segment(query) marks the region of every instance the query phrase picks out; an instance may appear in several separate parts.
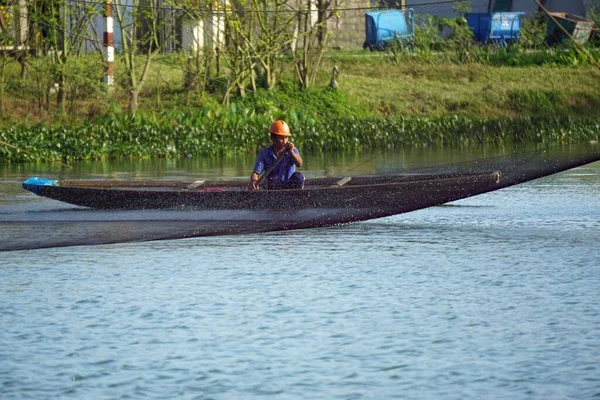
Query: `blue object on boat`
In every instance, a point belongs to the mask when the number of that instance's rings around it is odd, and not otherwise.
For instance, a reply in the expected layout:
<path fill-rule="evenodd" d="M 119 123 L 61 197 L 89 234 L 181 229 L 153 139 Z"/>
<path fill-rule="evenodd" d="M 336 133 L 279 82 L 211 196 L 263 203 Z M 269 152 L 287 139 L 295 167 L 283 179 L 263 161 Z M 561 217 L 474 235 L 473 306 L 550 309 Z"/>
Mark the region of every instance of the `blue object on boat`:
<path fill-rule="evenodd" d="M 493 13 L 469 13 L 465 14 L 465 18 L 470 29 L 478 42 L 486 43 L 491 41 L 496 42 L 500 45 L 505 45 L 510 42 L 517 41 L 520 36 L 520 30 L 522 23 L 522 18 L 525 12 L 497 12 Z"/>
<path fill-rule="evenodd" d="M 23 188 L 36 194 L 38 194 L 43 191 L 43 187 L 48 186 L 58 186 L 57 181 L 39 177 L 30 177 L 22 184 Z"/>
<path fill-rule="evenodd" d="M 365 13 L 365 20 L 366 40 L 362 48 L 377 49 L 381 49 L 388 45 L 390 41 L 395 38 L 400 39 L 412 39 L 414 36 L 414 13 L 413 9 L 407 9 L 403 10 L 378 10 Z"/>

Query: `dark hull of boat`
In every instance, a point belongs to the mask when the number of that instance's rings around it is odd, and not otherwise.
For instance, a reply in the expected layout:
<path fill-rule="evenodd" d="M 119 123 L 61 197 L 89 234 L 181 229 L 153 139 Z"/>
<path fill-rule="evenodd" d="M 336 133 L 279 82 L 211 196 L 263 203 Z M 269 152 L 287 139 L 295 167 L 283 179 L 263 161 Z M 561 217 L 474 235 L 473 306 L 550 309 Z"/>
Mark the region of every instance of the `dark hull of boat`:
<path fill-rule="evenodd" d="M 275 211 L 317 209 L 369 209 L 373 215 L 386 215 L 410 211 L 467 197 L 495 189 L 500 181 L 500 175 L 497 171 L 488 173 L 460 175 L 414 176 L 387 178 L 379 178 L 380 183 L 366 185 L 359 183 L 363 180 L 376 178 L 354 178 L 353 184 L 340 187 L 323 185 L 318 181 L 301 190 L 250 191 L 235 183 L 221 183 L 217 186 L 206 183 L 203 189 L 187 190 L 183 187 L 116 187 L 119 182 L 110 182 L 111 187 L 76 186 L 61 182 L 58 186 L 29 186 L 28 189 L 41 196 L 80 206 L 101 209 L 137 210 L 148 209 L 215 210 L 262 210 Z M 86 185 L 81 182 L 76 185 Z"/>
<path fill-rule="evenodd" d="M 57 186 L 49 185 L 23 184 L 25 188 L 38 195 L 76 205 L 97 209 L 143 210 L 149 209 L 202 210 L 261 210 L 276 211 L 318 209 L 368 209 L 377 215 L 407 212 L 464 198 L 536 179 L 595 161 L 600 160 L 600 146 L 596 145 L 566 146 L 548 151 L 521 154 L 504 159 L 490 159 L 464 164 L 441 167 L 405 175 L 353 177 L 341 186 L 336 185 L 337 179 L 325 178 L 308 180 L 303 190 L 248 191 L 246 182 L 209 182 L 194 185 L 190 182 L 150 181 L 60 181 Z"/>

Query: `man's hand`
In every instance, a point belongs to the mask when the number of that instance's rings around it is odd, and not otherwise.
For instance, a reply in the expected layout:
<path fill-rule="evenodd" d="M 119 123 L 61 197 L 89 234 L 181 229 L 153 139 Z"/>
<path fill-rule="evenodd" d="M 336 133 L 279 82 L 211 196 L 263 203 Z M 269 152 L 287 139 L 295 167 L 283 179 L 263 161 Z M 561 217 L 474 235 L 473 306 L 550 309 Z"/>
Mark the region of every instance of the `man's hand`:
<path fill-rule="evenodd" d="M 252 173 L 250 179 L 250 190 L 254 191 L 258 191 L 259 189 L 258 183 L 259 177 L 260 176 L 256 173 Z"/>
<path fill-rule="evenodd" d="M 298 153 L 292 152 L 295 147 L 293 143 L 289 142 L 285 144 L 285 149 L 290 155 L 294 163 L 297 167 L 301 167 L 302 165 L 302 160 Z"/>

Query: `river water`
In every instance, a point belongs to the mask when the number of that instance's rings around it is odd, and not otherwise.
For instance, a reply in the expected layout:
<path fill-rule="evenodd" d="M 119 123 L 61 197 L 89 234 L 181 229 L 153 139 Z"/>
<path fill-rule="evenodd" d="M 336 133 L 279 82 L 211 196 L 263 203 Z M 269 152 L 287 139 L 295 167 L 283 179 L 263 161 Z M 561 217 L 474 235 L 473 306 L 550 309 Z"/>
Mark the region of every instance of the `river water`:
<path fill-rule="evenodd" d="M 600 164 L 592 164 L 539 180 L 438 207 L 368 222 L 331 228 L 153 242 L 0 252 L 0 399 L 117 399 L 121 398 L 200 399 L 440 399 L 576 399 L 600 397 Z M 66 172 L 53 165 L 4 166 L 0 186 L 0 211 L 59 208 L 59 204 L 21 191 L 18 186 L 26 176 L 43 174 L 58 177 L 132 177 L 187 178 L 201 166 L 205 175 L 246 177 L 249 160 L 111 163 L 86 163 Z M 353 166 L 368 169 L 425 162 L 423 155 L 403 155 L 367 165 L 368 158 L 339 157 L 327 164 L 319 157 L 306 157 L 306 176 L 335 175 Z"/>

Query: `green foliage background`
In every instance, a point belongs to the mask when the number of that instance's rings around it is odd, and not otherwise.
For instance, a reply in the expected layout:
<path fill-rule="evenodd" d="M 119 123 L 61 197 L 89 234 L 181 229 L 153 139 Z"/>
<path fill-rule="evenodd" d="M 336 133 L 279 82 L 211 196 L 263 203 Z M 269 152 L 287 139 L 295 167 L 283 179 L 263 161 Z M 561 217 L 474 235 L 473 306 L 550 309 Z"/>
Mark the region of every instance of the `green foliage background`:
<path fill-rule="evenodd" d="M 292 127 L 294 143 L 309 152 L 357 151 L 382 148 L 501 142 L 546 142 L 591 140 L 599 137 L 600 105 L 600 74 L 589 57 L 571 45 L 549 48 L 544 44 L 545 24 L 539 19 L 525 20 L 519 41 L 508 47 L 476 44 L 463 18 L 451 19 L 432 18 L 417 27 L 414 41 L 391 46 L 383 51 L 330 51 L 324 59 L 314 87 L 300 91 L 294 74 L 293 61 L 285 52 L 280 55 L 285 66 L 277 85 L 271 90 L 246 90 L 223 104 L 226 76 L 211 72 L 200 87 L 185 88 L 187 57 L 184 53 L 159 56 L 154 65 L 145 90 L 140 96 L 140 109 L 135 115 L 125 112 L 127 100 L 121 83 L 125 78 L 117 61 L 116 88 L 108 93 L 102 85 L 103 67 L 96 54 L 71 57 L 59 67 L 47 57 L 33 57 L 28 60 L 28 73 L 24 75 L 15 61 L 5 57 L 1 59 L 0 142 L 0 162 L 16 162 L 46 159 L 79 160 L 124 158 L 179 157 L 252 153 L 268 142 L 267 129 L 273 119 L 285 119 Z M 53 78 L 58 72 L 66 78 L 67 103 L 58 108 Z M 600 52 L 594 42 L 586 46 L 595 59 L 600 60 Z M 329 87 L 333 66 L 338 70 L 336 90 Z M 454 33 L 444 40 L 438 35 L 445 26 Z"/>

